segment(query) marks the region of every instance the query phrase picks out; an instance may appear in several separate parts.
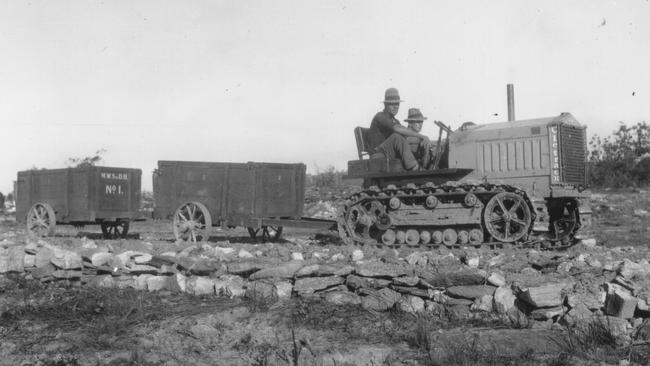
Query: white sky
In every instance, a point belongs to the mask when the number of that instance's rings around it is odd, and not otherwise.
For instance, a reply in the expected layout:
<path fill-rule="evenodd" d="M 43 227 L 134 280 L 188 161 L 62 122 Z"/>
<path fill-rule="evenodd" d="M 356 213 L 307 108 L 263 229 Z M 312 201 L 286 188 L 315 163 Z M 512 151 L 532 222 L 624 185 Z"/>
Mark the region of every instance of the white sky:
<path fill-rule="evenodd" d="M 507 120 L 506 83 L 515 83 L 516 119 L 553 116 L 568 111 L 589 128 L 589 134 L 609 135 L 620 120 L 630 124 L 650 119 L 650 3 L 646 0 L 610 1 L 297 1 L 132 1 L 20 1 L 0 0 L 0 126 L 5 143 L 0 145 L 0 192 L 9 192 L 18 170 L 63 167 L 68 157 L 84 157 L 106 148 L 102 165 L 143 169 L 143 188 L 151 190 L 151 173 L 159 160 L 304 162 L 311 172 L 331 166 L 342 169 L 357 155 L 352 130 L 357 125 L 368 126 L 373 115 L 381 109 L 384 89 L 396 86 L 405 101 L 397 118 L 404 119 L 408 108 L 419 107 L 430 120 L 441 120 L 455 127 L 470 120 L 480 124 Z M 437 138 L 437 127 L 426 123 L 422 131 Z"/>

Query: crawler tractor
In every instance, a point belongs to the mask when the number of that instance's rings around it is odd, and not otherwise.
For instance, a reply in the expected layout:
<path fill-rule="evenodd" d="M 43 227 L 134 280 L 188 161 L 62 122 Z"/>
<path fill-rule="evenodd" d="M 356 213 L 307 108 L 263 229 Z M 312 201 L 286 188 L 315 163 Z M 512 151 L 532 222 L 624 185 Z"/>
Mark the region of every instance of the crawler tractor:
<path fill-rule="evenodd" d="M 563 113 L 555 117 L 479 125 L 470 122 L 453 131 L 441 122 L 435 122 L 440 129 L 430 170 L 410 172 L 404 170 L 400 160 L 392 160 L 385 157 L 371 158 L 366 150 L 366 128 L 358 127 L 354 130 L 360 159 L 348 162 L 348 178 L 363 178 L 363 191 L 348 197 L 340 212 L 338 226 L 342 238 L 349 243 L 421 246 L 444 246 L 509 244 L 515 246 L 536 245 L 544 247 L 566 247 L 573 243 L 579 230 L 590 225 L 591 213 L 584 201 L 588 196 L 583 192 L 587 183 L 586 127 L 579 124 L 571 114 Z"/>

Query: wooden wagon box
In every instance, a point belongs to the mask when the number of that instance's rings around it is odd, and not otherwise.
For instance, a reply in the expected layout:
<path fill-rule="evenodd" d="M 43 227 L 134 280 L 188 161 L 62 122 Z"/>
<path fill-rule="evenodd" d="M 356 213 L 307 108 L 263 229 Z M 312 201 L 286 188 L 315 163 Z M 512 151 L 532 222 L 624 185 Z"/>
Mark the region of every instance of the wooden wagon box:
<path fill-rule="evenodd" d="M 31 170 L 18 172 L 16 186 L 16 218 L 18 222 L 39 222 L 48 218 L 52 225 L 46 228 L 46 235 L 52 233 L 54 224 L 65 224 L 82 225 L 100 223 L 106 223 L 107 229 L 111 226 L 138 218 L 141 198 L 141 169 L 89 166 L 77 168 Z M 52 215 L 56 218 L 52 221 Z"/>
<path fill-rule="evenodd" d="M 158 161 L 158 167 L 153 176 L 153 181 L 155 208 L 153 214 L 153 218 L 172 218 L 174 222 L 174 232 L 177 237 L 185 239 L 183 233 L 191 232 L 195 225 L 199 225 L 208 230 L 212 226 L 240 226 L 258 229 L 262 226 L 262 219 L 266 218 L 299 219 L 303 212 L 305 185 L 305 165 L 300 163 L 294 164 L 250 162 L 240 163 L 174 161 Z"/>

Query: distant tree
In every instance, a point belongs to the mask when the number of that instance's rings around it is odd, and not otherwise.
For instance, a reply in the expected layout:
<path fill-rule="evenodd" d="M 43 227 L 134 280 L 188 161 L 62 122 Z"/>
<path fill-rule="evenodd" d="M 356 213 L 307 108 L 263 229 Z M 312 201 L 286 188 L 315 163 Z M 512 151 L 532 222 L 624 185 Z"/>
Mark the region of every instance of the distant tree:
<path fill-rule="evenodd" d="M 141 209 L 144 210 L 149 211 L 153 211 L 154 207 L 154 196 L 152 191 L 142 190 Z"/>
<path fill-rule="evenodd" d="M 589 143 L 590 181 L 591 186 L 608 187 L 622 187 L 646 185 L 650 184 L 650 126 L 645 122 L 640 122 L 630 127 L 619 121 L 619 127 L 610 136 L 603 138 L 597 135 L 593 136 Z"/>
<path fill-rule="evenodd" d="M 96 151 L 93 155 L 81 158 L 70 158 L 66 161 L 66 165 L 70 167 L 81 167 L 94 166 L 98 163 L 103 159 L 103 155 L 108 151 L 104 149 L 101 149 Z"/>

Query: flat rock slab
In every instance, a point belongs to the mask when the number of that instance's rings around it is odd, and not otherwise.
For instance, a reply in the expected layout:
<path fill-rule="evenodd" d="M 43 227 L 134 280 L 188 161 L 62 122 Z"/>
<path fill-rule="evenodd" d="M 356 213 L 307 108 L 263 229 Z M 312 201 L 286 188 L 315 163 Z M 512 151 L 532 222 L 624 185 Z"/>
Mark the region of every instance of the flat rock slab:
<path fill-rule="evenodd" d="M 475 299 L 480 298 L 485 295 L 493 295 L 496 289 L 496 287 L 485 285 L 470 285 L 468 286 L 455 286 L 449 287 L 446 291 L 447 295 L 458 298 L 462 298 L 474 300 Z"/>
<path fill-rule="evenodd" d="M 365 292 L 367 296 L 362 297 L 362 300 L 361 304 L 364 309 L 374 311 L 383 311 L 387 310 L 391 308 L 400 300 L 401 296 L 400 294 L 394 291 L 387 288 L 384 288 L 377 291 L 370 290 Z"/>
<path fill-rule="evenodd" d="M 560 316 L 564 314 L 566 309 L 562 306 L 555 306 L 557 307 L 543 308 L 539 308 L 534 310 L 530 312 L 530 317 L 536 320 L 543 321 L 554 318 Z"/>
<path fill-rule="evenodd" d="M 215 272 L 221 271 L 225 272 L 226 270 L 225 265 L 217 261 L 207 260 L 200 260 L 195 262 L 185 270 L 194 275 L 203 276 L 207 276 Z"/>
<path fill-rule="evenodd" d="M 430 286 L 440 288 L 446 288 L 454 286 L 480 285 L 485 283 L 485 274 L 479 270 L 473 269 L 460 269 L 456 270 L 446 270 L 437 272 L 426 270 L 420 270 L 416 271 L 416 275 L 418 275 L 422 281 Z"/>
<path fill-rule="evenodd" d="M 391 279 L 397 277 L 405 276 L 409 276 L 413 275 L 412 270 L 404 266 L 400 265 L 377 262 L 370 262 L 366 263 L 358 264 L 355 268 L 355 273 L 360 276 L 366 277 L 389 278 Z"/>
<path fill-rule="evenodd" d="M 377 289 L 387 287 L 392 281 L 388 279 L 375 278 L 367 277 L 362 277 L 354 275 L 348 275 L 346 279 L 346 285 L 353 289 L 362 289 L 360 288 Z"/>
<path fill-rule="evenodd" d="M 417 288 L 417 287 L 406 286 L 390 285 L 390 288 L 396 291 L 401 293 L 420 297 L 426 299 L 433 299 L 433 291 L 428 289 Z"/>
<path fill-rule="evenodd" d="M 400 286 L 414 286 L 418 284 L 420 280 L 419 277 L 415 276 L 406 276 L 402 277 L 398 277 L 393 279 L 393 284 Z"/>
<path fill-rule="evenodd" d="M 296 277 L 305 277 L 314 276 L 318 277 L 329 276 L 346 276 L 354 272 L 354 267 L 347 265 L 333 265 L 315 264 L 307 265 L 296 272 Z"/>
<path fill-rule="evenodd" d="M 299 294 L 311 294 L 318 291 L 326 289 L 330 287 L 336 286 L 343 283 L 344 279 L 338 276 L 329 276 L 327 277 L 312 277 L 302 278 L 295 281 L 294 287 L 294 291 Z"/>
<path fill-rule="evenodd" d="M 351 292 L 345 291 L 334 291 L 326 294 L 325 297 L 325 301 L 337 305 L 357 305 L 361 303 L 361 297 Z"/>
<path fill-rule="evenodd" d="M 269 278 L 282 278 L 284 279 L 293 278 L 295 274 L 298 270 L 304 266 L 304 261 L 292 261 L 287 263 L 276 266 L 271 267 L 262 269 L 250 275 L 250 280 L 255 280 Z"/>
<path fill-rule="evenodd" d="M 572 286 L 572 284 L 568 282 L 559 282 L 557 283 L 551 283 L 535 287 L 530 287 L 519 290 L 517 294 L 518 298 L 535 308 L 550 307 L 560 306 L 563 302 L 565 290 Z"/>
<path fill-rule="evenodd" d="M 169 256 L 158 255 L 154 255 L 148 264 L 154 266 L 160 267 L 163 265 L 173 265 L 177 263 L 177 262 L 176 258 Z"/>
<path fill-rule="evenodd" d="M 258 261 L 242 261 L 240 262 L 232 262 L 228 263 L 227 268 L 227 272 L 231 274 L 238 275 L 242 275 L 247 276 L 264 268 L 269 265 Z"/>

